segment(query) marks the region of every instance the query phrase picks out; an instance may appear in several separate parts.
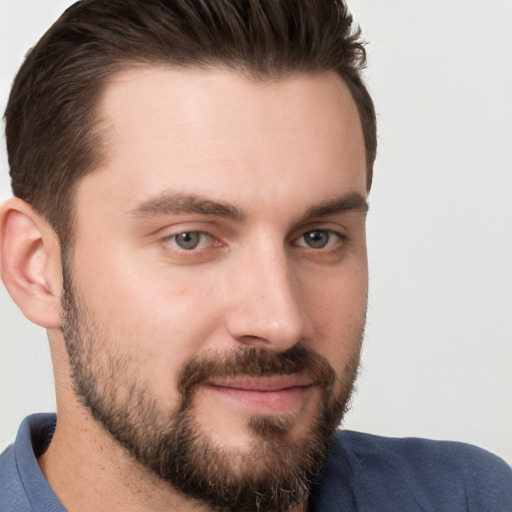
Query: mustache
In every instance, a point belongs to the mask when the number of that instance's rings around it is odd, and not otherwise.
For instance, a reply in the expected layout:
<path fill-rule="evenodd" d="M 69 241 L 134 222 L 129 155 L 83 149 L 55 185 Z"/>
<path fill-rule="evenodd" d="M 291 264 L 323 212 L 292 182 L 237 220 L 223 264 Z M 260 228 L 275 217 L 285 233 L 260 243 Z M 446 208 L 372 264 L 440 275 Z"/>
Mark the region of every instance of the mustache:
<path fill-rule="evenodd" d="M 255 347 L 234 350 L 223 354 L 208 354 L 200 357 L 196 356 L 189 360 L 178 376 L 178 389 L 184 399 L 189 398 L 199 386 L 210 383 L 213 379 L 245 376 L 252 377 L 262 377 L 276 375 L 283 375 L 300 374 L 308 377 L 314 385 L 326 390 L 332 389 L 336 380 L 336 373 L 325 357 L 304 346 L 296 345 L 283 352 L 274 352 L 266 349 Z"/>

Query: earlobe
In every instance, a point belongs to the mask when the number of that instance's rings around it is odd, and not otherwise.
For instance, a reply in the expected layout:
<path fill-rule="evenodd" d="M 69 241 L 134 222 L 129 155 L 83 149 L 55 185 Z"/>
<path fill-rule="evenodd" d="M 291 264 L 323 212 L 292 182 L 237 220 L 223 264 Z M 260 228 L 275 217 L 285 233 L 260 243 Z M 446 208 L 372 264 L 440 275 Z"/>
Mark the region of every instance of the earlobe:
<path fill-rule="evenodd" d="M 60 297 L 62 287 L 60 265 L 60 249 L 56 234 L 46 220 L 29 205 L 18 198 L 11 198 L 0 207 L 0 271 L 2 279 L 9 293 L 26 317 L 33 322 L 48 329 L 60 327 Z"/>

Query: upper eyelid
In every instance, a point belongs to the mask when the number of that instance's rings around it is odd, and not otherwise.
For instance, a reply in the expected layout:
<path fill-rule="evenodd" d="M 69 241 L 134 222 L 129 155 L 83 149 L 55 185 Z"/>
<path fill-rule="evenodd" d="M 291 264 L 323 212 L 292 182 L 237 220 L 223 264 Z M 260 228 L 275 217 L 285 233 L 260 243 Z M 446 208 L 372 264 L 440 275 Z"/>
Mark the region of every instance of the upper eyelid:
<path fill-rule="evenodd" d="M 194 221 L 190 222 L 183 222 L 161 227 L 152 234 L 161 238 L 169 238 L 184 233 L 201 233 L 206 234 L 212 237 L 218 237 L 213 233 L 218 230 L 213 228 L 210 223 L 201 221 Z"/>
<path fill-rule="evenodd" d="M 204 230 L 200 230 L 194 229 L 196 230 L 182 230 L 167 234 L 162 237 L 164 240 L 167 239 L 171 239 L 176 237 L 180 235 L 180 234 L 191 233 L 196 233 L 200 235 L 206 236 L 212 239 L 213 239 L 217 238 L 209 232 L 208 232 Z"/>
<path fill-rule="evenodd" d="M 228 239 L 238 238 L 240 234 L 237 230 L 229 229 L 226 225 L 218 227 L 215 223 L 199 220 L 191 220 L 193 221 L 173 224 L 160 228 L 152 234 L 162 239 L 168 239 L 183 233 L 200 233 L 224 242 Z M 291 242 L 314 230 L 331 232 L 342 238 L 346 238 L 348 229 L 335 221 L 320 219 L 316 219 L 296 227 L 292 229 L 285 239 Z"/>
<path fill-rule="evenodd" d="M 304 235 L 313 231 L 320 231 L 331 232 L 338 235 L 342 238 L 347 238 L 347 230 L 338 224 L 334 225 L 334 223 L 326 221 L 318 221 L 316 222 L 312 222 L 293 230 L 292 234 L 289 238 L 291 241 L 296 240 Z"/>
<path fill-rule="evenodd" d="M 313 231 L 322 231 L 332 233 L 342 238 L 347 236 L 344 229 L 314 225 L 310 226 L 306 226 L 292 232 L 290 236 L 285 237 L 292 241 L 297 239 Z M 213 233 L 215 230 L 196 228 L 189 228 L 172 229 L 168 227 L 160 230 L 166 232 L 159 237 L 163 239 L 168 239 L 184 233 L 197 233 L 208 236 L 214 239 L 219 239 L 226 238 Z"/>
<path fill-rule="evenodd" d="M 182 230 L 175 231 L 164 236 L 164 238 L 171 238 L 177 236 L 181 234 L 190 233 L 197 233 L 202 235 L 213 236 L 210 232 L 204 230 L 198 229 L 180 229 Z"/>
<path fill-rule="evenodd" d="M 346 235 L 337 230 L 333 229 L 323 228 L 314 228 L 312 229 L 308 229 L 298 236 L 293 238 L 292 241 L 296 241 L 303 237 L 309 233 L 317 231 L 322 232 L 328 233 L 334 235 L 335 235 L 341 239 L 345 239 Z"/>

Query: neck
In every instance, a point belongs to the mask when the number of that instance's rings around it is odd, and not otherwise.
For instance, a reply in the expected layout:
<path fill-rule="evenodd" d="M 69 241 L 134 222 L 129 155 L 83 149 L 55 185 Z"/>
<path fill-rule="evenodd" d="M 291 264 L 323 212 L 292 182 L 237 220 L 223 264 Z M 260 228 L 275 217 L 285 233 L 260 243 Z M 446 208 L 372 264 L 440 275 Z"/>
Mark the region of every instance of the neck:
<path fill-rule="evenodd" d="M 77 400 L 69 377 L 71 370 L 60 332 L 49 334 L 55 378 L 58 416 L 54 435 L 46 452 L 40 456 L 38 462 L 43 473 L 55 493 L 65 508 L 69 511 L 91 512 L 99 510 L 121 510 L 128 512 L 144 510 L 149 512 L 170 511 L 209 510 L 192 502 L 144 468 L 118 443 L 103 429 L 84 406 Z"/>
<path fill-rule="evenodd" d="M 143 467 L 99 425 L 85 410 L 81 408 L 74 414 L 59 414 L 54 436 L 47 450 L 38 460 L 41 470 L 55 493 L 65 508 L 70 511 L 93 512 L 100 510 L 122 510 L 126 512 L 157 512 L 188 511 L 207 512 L 211 509 L 184 495 Z M 288 512 L 304 512 L 308 507 L 298 504 Z M 67 419 L 73 418 L 74 422 Z"/>
<path fill-rule="evenodd" d="M 55 493 L 65 508 L 70 511 L 91 512 L 99 510 L 122 510 L 126 512 L 145 511 L 151 512 L 170 511 L 205 511 L 210 510 L 187 498 L 144 468 L 136 461 L 89 416 L 84 415 L 81 410 L 82 421 L 67 421 L 67 418 L 77 418 L 68 414 L 59 414 L 53 439 L 47 450 L 38 460 L 41 470 Z"/>

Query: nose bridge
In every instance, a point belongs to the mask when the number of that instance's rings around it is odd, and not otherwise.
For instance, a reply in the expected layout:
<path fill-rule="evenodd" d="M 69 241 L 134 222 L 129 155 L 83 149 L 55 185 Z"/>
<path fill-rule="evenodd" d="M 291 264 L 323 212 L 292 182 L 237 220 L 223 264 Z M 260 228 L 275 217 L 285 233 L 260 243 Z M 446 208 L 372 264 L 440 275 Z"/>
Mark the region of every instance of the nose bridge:
<path fill-rule="evenodd" d="M 302 307 L 300 292 L 296 278 L 290 265 L 284 244 L 269 240 L 261 244 L 257 251 L 250 251 L 243 259 L 240 278 L 235 286 L 238 288 L 230 322 L 230 331 L 233 336 L 244 343 L 262 343 L 275 350 L 285 350 L 293 345 L 306 335 L 307 318 Z"/>

